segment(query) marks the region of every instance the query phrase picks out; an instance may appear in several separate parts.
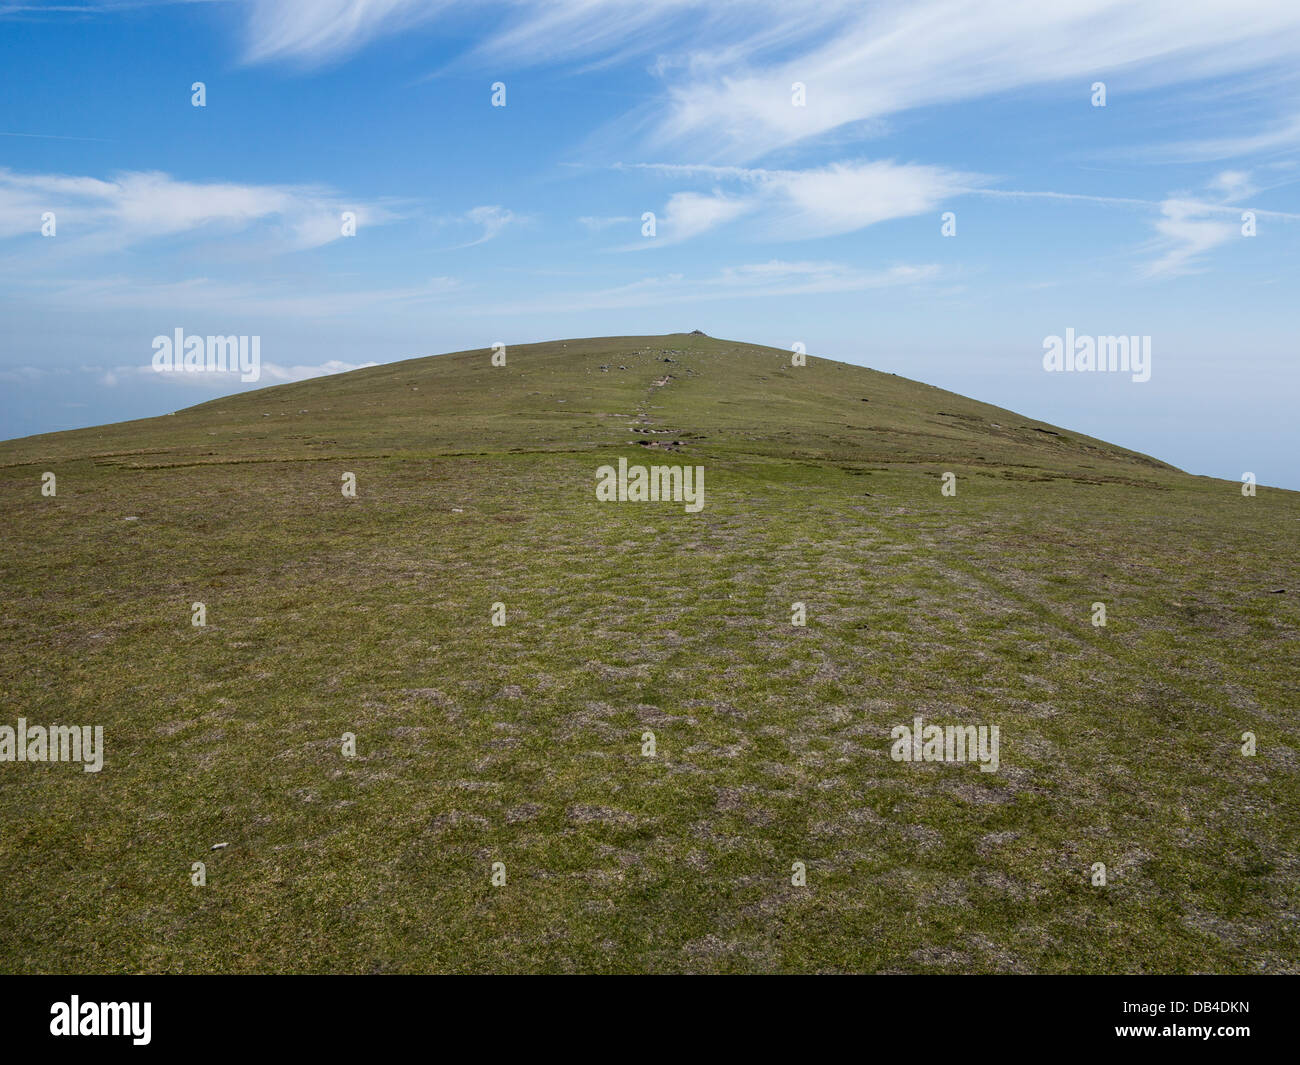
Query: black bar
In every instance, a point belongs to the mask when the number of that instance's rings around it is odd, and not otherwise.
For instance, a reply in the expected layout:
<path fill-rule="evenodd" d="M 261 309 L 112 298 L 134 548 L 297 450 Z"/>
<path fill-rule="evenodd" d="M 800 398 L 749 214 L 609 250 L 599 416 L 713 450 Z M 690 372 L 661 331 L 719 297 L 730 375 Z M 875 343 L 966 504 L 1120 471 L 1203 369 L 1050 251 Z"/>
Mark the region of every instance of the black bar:
<path fill-rule="evenodd" d="M 502 988 L 430 976 L 68 977 L 5 978 L 1 1048 L 35 1053 L 74 1049 L 78 1054 L 229 1051 L 245 1045 L 336 1053 L 404 1048 L 413 1039 L 431 1048 L 467 1039 L 485 1053 L 509 1046 L 510 1037 L 545 1042 L 567 1031 L 577 1047 L 590 1039 L 620 1038 L 660 1030 L 664 1048 L 694 1043 L 688 1032 L 702 1027 L 713 1040 L 786 1034 L 811 1052 L 838 1031 L 851 1036 L 862 1050 L 884 1031 L 917 1048 L 947 1045 L 1026 1050 L 1150 1048 L 1221 1055 L 1284 1048 L 1294 1029 L 1296 983 L 1283 977 L 1114 977 L 872 976 L 797 986 L 788 980 L 748 980 L 743 987 L 699 989 L 696 985 L 631 989 L 625 982 L 582 980 L 584 987 Z M 51 1035 L 52 1017 L 75 996 L 84 1018 L 87 1004 L 132 1003 L 149 1005 L 148 1044 L 137 1045 L 131 1035 Z M 1212 1034 L 1179 1032 L 1209 1027 Z"/>

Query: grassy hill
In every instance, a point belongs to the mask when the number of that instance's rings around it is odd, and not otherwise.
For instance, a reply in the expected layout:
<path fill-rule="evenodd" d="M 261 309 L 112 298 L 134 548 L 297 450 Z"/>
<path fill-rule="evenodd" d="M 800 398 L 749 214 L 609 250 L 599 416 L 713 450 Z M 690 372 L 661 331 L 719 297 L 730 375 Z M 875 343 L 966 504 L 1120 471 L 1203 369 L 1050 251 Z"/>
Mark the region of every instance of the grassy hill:
<path fill-rule="evenodd" d="M 68 765 L 0 762 L 0 971 L 405 971 L 1300 971 L 1300 719 L 1300 494 L 1189 476 L 1152 458 L 899 377 L 770 348 L 677 334 L 513 346 L 501 368 L 482 350 L 413 360 L 216 400 L 166 417 L 0 443 L 1 724 L 103 724 L 107 757 L 99 774 Z M 704 466 L 706 507 L 596 501 L 596 468 L 618 461 Z M 1000 768 L 892 760 L 891 729 L 919 715 L 929 724 L 1000 726 Z M 41 496 L 42 472 L 57 474 L 57 496 Z M 1242 756 L 1242 733 L 1256 734 L 1258 754 Z M 957 495 L 941 495 L 942 473 L 956 474 Z M 341 494 L 342 474 L 356 474 L 356 498 Z M 206 886 L 191 884 L 193 862 L 206 863 Z"/>

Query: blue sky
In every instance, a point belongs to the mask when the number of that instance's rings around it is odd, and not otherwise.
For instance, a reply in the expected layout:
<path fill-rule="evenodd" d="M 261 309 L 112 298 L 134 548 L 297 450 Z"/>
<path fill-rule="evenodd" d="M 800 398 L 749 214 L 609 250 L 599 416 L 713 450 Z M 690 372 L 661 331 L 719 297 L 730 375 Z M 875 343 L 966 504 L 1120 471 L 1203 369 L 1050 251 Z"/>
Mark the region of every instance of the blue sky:
<path fill-rule="evenodd" d="M 1300 489 L 1300 9 L 1294 2 L 418 2 L 418 0 L 0 3 L 0 437 L 12 437 L 167 412 L 246 387 L 260 386 L 420 354 L 567 337 L 688 331 L 789 347 L 912 377 L 1159 456 L 1192 472 Z M 263 365 L 258 386 L 208 374 L 154 374 L 152 338 L 187 334 L 259 335 Z M 1150 336 L 1152 377 L 1044 371 L 1044 338 L 1075 334 Z M 191 86 L 203 81 L 207 106 L 193 107 Z M 492 84 L 505 83 L 505 107 L 492 107 Z M 342 236 L 345 211 L 357 216 L 356 236 Z M 655 213 L 655 236 L 642 236 L 642 215 Z"/>

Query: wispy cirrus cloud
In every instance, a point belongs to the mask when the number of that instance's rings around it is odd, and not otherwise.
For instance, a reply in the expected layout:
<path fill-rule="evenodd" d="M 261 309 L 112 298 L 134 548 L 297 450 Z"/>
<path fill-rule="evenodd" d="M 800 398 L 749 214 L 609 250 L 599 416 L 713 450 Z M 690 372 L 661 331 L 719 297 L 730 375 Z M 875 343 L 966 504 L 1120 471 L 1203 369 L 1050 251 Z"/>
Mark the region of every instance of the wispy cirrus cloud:
<path fill-rule="evenodd" d="M 1205 198 L 1172 197 L 1161 203 L 1160 216 L 1153 225 L 1157 235 L 1154 245 L 1161 253 L 1141 271 L 1144 276 L 1152 278 L 1174 277 L 1201 271 L 1204 254 L 1242 235 L 1240 200 L 1257 192 L 1250 171 L 1224 170 L 1208 181 L 1207 189 L 1217 202 L 1206 202 Z M 1229 222 L 1227 214 L 1235 219 Z"/>
<path fill-rule="evenodd" d="M 703 234 L 744 216 L 751 216 L 762 237 L 778 240 L 813 239 L 853 232 L 881 222 L 921 214 L 984 183 L 985 177 L 934 166 L 878 160 L 836 163 L 824 167 L 801 170 L 774 170 L 731 167 L 635 164 L 628 169 L 657 171 L 678 179 L 699 176 L 713 180 L 717 186 L 734 186 L 736 191 L 678 192 L 669 198 L 658 221 L 656 239 L 625 246 L 630 250 L 674 244 Z"/>
<path fill-rule="evenodd" d="M 1250 132 L 1144 146 L 1137 153 L 1145 160 L 1155 162 L 1211 162 L 1230 159 L 1237 159 L 1300 147 L 1300 115 L 1294 115 Z"/>
<path fill-rule="evenodd" d="M 251 63 L 285 60 L 308 66 L 317 66 L 344 58 L 380 38 L 392 35 L 442 15 L 456 5 L 438 0 L 249 0 L 245 37 L 244 60 Z"/>
<path fill-rule="evenodd" d="M 1208 184 L 1210 190 L 1221 197 L 1227 203 L 1234 203 L 1244 198 L 1255 194 L 1258 190 L 1250 171 L 1236 170 L 1225 170 L 1216 175 Z"/>
<path fill-rule="evenodd" d="M 1133 209 L 1151 213 L 1154 237 L 1139 249 L 1145 260 L 1137 268 L 1138 275 L 1150 279 L 1166 279 L 1202 271 L 1205 254 L 1242 234 L 1242 214 L 1248 209 L 1258 220 L 1267 219 L 1285 223 L 1300 222 L 1300 214 L 1246 206 L 1238 201 L 1259 192 L 1250 171 L 1228 170 L 1215 175 L 1206 185 L 1207 196 L 1190 193 L 1174 194 L 1162 200 L 1046 191 L 987 189 L 972 190 L 978 195 L 995 198 L 1033 199 Z M 1155 259 L 1144 258 L 1154 253 Z"/>
<path fill-rule="evenodd" d="M 123 172 L 108 178 L 20 172 L 0 167 L 0 238 L 40 232 L 42 214 L 53 211 L 61 237 L 92 242 L 107 250 L 135 245 L 152 239 L 205 230 L 215 234 L 241 233 L 257 227 L 283 250 L 300 250 L 326 244 L 342 236 L 341 215 L 348 210 L 355 215 L 358 226 L 386 224 L 402 216 L 395 203 L 358 203 L 346 200 L 331 190 L 314 186 L 286 186 L 184 181 L 158 171 Z"/>
<path fill-rule="evenodd" d="M 1298 142 L 1296 57 L 1300 56 L 1300 9 L 1288 0 L 1143 0 L 961 0 L 824 0 L 816 5 L 760 0 L 740 4 L 705 0 L 485 0 L 471 12 L 449 0 L 247 0 L 231 10 L 242 14 L 243 60 L 249 63 L 285 62 L 310 68 L 336 62 L 392 35 L 478 17 L 489 27 L 453 66 L 480 71 L 484 62 L 539 66 L 644 62 L 662 81 L 662 94 L 611 126 L 613 132 L 635 127 L 637 142 L 656 152 L 669 147 L 701 159 L 747 160 L 849 127 L 865 128 L 914 109 L 1122 72 L 1127 88 L 1139 89 L 1262 71 L 1249 95 L 1282 108 L 1276 123 L 1254 134 L 1211 137 L 1153 148 L 1175 157 L 1218 159 Z M 90 0 L 65 9 L 81 12 L 122 8 L 122 0 Z M 806 85 L 806 106 L 792 106 L 793 83 Z"/>
<path fill-rule="evenodd" d="M 789 208 L 775 224 L 775 235 L 789 239 L 828 236 L 851 232 L 892 219 L 911 217 L 934 209 L 946 200 L 984 182 L 984 177 L 941 167 L 881 161 L 857 163 L 838 163 L 819 169 L 777 172 L 768 179 L 773 192 Z"/>
<path fill-rule="evenodd" d="M 1163 204 L 1160 217 L 1154 224 L 1159 244 L 1166 248 L 1163 254 L 1145 266 L 1142 272 L 1145 277 L 1155 278 L 1179 276 L 1199 270 L 1200 258 L 1207 252 L 1239 235 L 1240 230 L 1238 225 L 1210 216 L 1206 205 L 1192 200 L 1169 199 Z"/>
<path fill-rule="evenodd" d="M 759 201 L 753 196 L 733 196 L 720 192 L 705 194 L 687 191 L 672 194 L 656 219 L 656 238 L 652 241 L 644 241 L 625 246 L 629 250 L 640 250 L 677 244 L 709 232 L 753 211 Z"/>
<path fill-rule="evenodd" d="M 523 221 L 514 212 L 498 205 L 484 205 L 472 208 L 462 215 L 442 220 L 446 224 L 466 224 L 479 230 L 478 236 L 449 250 L 457 250 L 482 244 L 496 237 L 508 226 Z"/>
<path fill-rule="evenodd" d="M 1036 2 L 923 0 L 862 6 L 816 46 L 765 64 L 729 63 L 671 85 L 669 105 L 650 131 L 654 142 L 692 146 L 710 155 L 752 158 L 850 124 L 882 119 L 924 106 L 976 99 L 1015 89 L 1092 78 L 1123 69 L 1127 83 L 1139 87 L 1180 82 L 1282 64 L 1300 54 L 1300 14 L 1293 5 L 1264 0 L 1226 6 L 1213 0 L 1149 0 L 1140 4 L 1109 0 L 1064 0 L 1050 5 Z M 791 84 L 797 81 L 807 85 L 807 106 L 791 106 Z"/>
<path fill-rule="evenodd" d="M 683 148 L 696 157 L 747 160 L 841 128 L 882 120 L 913 109 L 1123 71 L 1127 85 L 1141 88 L 1275 67 L 1280 81 L 1292 76 L 1286 65 L 1300 55 L 1300 9 L 1285 0 L 1146 0 L 1138 5 L 1127 0 L 885 0 L 875 3 L 827 0 L 814 6 L 767 0 L 740 5 L 696 0 L 514 0 L 479 7 L 493 12 L 494 27 L 463 60 L 477 69 L 485 59 L 527 65 L 602 64 L 649 58 L 664 82 L 663 97 L 638 111 L 638 136 L 652 149 Z M 253 63 L 280 59 L 314 65 L 339 60 L 379 38 L 451 15 L 454 5 L 435 0 L 250 0 L 244 58 Z M 807 86 L 806 106 L 792 106 L 791 86 L 797 81 Z"/>

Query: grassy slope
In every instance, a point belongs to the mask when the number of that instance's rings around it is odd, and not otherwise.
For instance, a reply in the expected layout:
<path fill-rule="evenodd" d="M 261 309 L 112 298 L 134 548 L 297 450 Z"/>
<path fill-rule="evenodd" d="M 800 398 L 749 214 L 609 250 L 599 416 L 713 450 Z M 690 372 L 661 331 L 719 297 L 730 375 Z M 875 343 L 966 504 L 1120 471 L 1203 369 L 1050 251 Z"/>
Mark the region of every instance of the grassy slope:
<path fill-rule="evenodd" d="M 675 336 L 571 341 L 511 349 L 504 369 L 480 351 L 416 360 L 221 400 L 156 419 L 0 444 L 2 723 L 104 723 L 109 758 L 98 776 L 67 765 L 0 764 L 0 969 L 7 971 L 525 970 L 1300 971 L 1296 690 L 1300 644 L 1300 495 L 1191 477 L 1146 457 L 888 374 L 709 338 Z M 597 504 L 594 468 L 618 457 L 706 466 L 706 509 L 694 516 L 671 504 Z M 934 722 L 1000 725 L 1002 770 L 891 761 L 888 731 L 917 713 Z M 58 473 L 57 498 L 39 496 L 42 471 Z M 677 439 L 685 446 L 669 455 L 634 441 Z M 207 861 L 208 886 L 189 885 L 191 862 Z M 342 471 L 358 474 L 358 498 L 340 495 Z M 792 602 L 808 603 L 808 627 L 790 626 Z M 958 473 L 958 496 L 940 496 L 943 470 Z M 808 864 L 808 888 L 790 886 L 794 860 Z M 208 627 L 190 626 L 192 601 L 207 603 Z M 340 757 L 340 735 L 357 734 L 358 758 Z M 1094 861 L 1111 871 L 1106 889 L 1087 882 Z M 1107 602 L 1109 626 L 1090 625 L 1093 601 Z M 1258 757 L 1238 752 L 1246 729 L 1259 735 Z M 641 757 L 643 731 L 656 732 L 658 757 Z M 496 860 L 507 863 L 507 886 L 488 884 Z M 496 600 L 509 610 L 504 629 L 488 624 Z"/>

